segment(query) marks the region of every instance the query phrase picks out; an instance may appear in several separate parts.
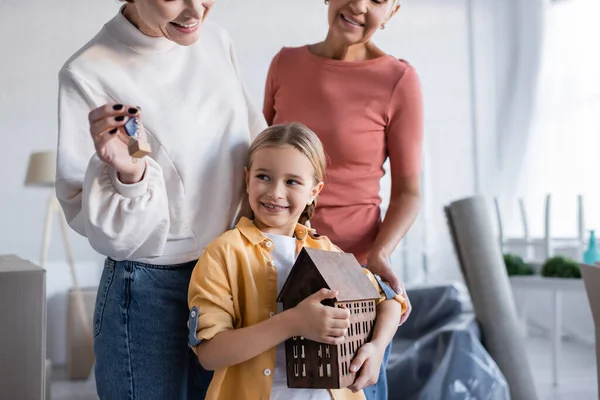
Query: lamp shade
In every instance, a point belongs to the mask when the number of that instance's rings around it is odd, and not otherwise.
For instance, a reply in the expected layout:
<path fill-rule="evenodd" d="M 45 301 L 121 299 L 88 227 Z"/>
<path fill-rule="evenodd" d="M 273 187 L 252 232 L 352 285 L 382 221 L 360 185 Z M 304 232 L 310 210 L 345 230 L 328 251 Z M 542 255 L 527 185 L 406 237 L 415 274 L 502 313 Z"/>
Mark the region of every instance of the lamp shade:
<path fill-rule="evenodd" d="M 25 186 L 53 187 L 55 182 L 56 168 L 56 151 L 46 151 L 44 152 L 35 152 L 30 155 L 27 173 L 25 181 Z"/>

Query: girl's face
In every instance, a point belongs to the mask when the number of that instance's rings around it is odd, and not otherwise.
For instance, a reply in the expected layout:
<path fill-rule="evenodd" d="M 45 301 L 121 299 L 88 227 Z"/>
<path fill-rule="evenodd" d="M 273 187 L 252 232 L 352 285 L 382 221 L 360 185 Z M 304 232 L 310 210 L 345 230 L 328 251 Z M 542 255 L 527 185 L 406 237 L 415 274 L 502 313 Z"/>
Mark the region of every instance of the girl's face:
<path fill-rule="evenodd" d="M 274 234 L 292 236 L 296 225 L 305 207 L 313 201 L 322 189 L 323 182 L 314 183 L 314 169 L 309 159 L 299 151 L 289 145 L 281 147 L 264 147 L 258 150 L 253 154 L 250 170 L 245 170 L 245 176 L 250 205 L 253 211 L 256 225 L 263 232 Z"/>
<path fill-rule="evenodd" d="M 346 46 L 362 43 L 369 41 L 375 32 L 397 12 L 399 6 L 395 0 L 330 0 L 328 11 L 329 34 Z"/>
<path fill-rule="evenodd" d="M 186 46 L 194 44 L 199 39 L 202 24 L 207 16 L 215 0 L 135 0 L 135 3 L 128 4 L 127 7 L 136 7 L 138 28 L 147 35 L 157 37 L 164 37 L 180 45 Z"/>

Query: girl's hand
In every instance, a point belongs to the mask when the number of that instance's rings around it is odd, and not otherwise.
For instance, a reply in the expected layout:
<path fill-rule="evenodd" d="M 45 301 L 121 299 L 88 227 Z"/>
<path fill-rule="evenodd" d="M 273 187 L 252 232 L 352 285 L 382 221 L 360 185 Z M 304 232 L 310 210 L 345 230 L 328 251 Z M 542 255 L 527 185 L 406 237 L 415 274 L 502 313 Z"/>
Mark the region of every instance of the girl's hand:
<path fill-rule="evenodd" d="M 335 345 L 343 343 L 345 336 L 350 325 L 349 318 L 350 314 L 348 310 L 343 308 L 335 308 L 321 304 L 322 300 L 335 298 L 338 292 L 327 289 L 321 289 L 321 290 L 305 299 L 294 308 L 296 325 L 295 332 L 297 332 L 296 336 L 301 336 L 313 341 L 322 343 Z"/>
<path fill-rule="evenodd" d="M 141 112 L 138 107 L 120 104 L 106 104 L 93 110 L 89 113 L 90 133 L 94 142 L 97 156 L 105 163 L 113 167 L 118 171 L 120 180 L 124 183 L 129 184 L 139 182 L 142 178 L 145 170 L 146 162 L 141 162 L 134 163 L 128 149 L 129 137 L 123 128 L 129 117 L 137 117 L 140 124 L 140 133 L 144 132 L 141 117 Z"/>
<path fill-rule="evenodd" d="M 401 326 L 408 318 L 412 310 L 412 307 L 409 299 L 404 289 L 402 282 L 395 276 L 387 257 L 379 253 L 377 253 L 368 257 L 366 268 L 371 272 L 379 276 L 384 282 L 388 283 L 393 290 L 398 294 L 402 295 L 406 299 L 407 305 L 407 310 L 402 315 L 400 321 Z"/>
<path fill-rule="evenodd" d="M 378 379 L 383 358 L 385 351 L 385 346 L 382 347 L 370 342 L 364 344 L 358 351 L 351 364 L 350 371 L 355 374 L 358 370 L 358 375 L 353 384 L 348 388 L 354 392 L 357 392 L 376 383 Z"/>

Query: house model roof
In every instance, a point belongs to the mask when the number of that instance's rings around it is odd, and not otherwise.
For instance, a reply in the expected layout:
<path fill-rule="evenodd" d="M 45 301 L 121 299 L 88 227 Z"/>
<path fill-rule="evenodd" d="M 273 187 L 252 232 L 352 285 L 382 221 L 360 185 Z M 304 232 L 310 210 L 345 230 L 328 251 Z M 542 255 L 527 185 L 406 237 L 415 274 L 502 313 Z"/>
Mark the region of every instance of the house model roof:
<path fill-rule="evenodd" d="M 295 285 L 297 281 L 302 280 L 304 275 L 302 270 L 312 264 L 319 274 L 322 279 L 322 285 L 319 289 L 323 287 L 338 291 L 338 295 L 334 301 L 355 301 L 377 299 L 380 297 L 379 293 L 373 285 L 354 256 L 349 253 L 338 252 L 307 248 L 303 248 L 300 253 L 278 297 L 277 301 L 281 301 L 291 287 Z"/>

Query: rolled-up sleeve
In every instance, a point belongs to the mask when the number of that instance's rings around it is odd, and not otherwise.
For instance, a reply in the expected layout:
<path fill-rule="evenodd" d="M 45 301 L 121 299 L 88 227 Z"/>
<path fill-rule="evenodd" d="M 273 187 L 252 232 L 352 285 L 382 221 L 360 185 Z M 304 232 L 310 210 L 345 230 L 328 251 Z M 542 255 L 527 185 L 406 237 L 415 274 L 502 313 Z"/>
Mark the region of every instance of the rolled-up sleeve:
<path fill-rule="evenodd" d="M 225 260 L 222 254 L 209 247 L 200 258 L 192 274 L 188 292 L 188 301 L 190 312 L 189 324 L 190 336 L 190 345 L 196 352 L 196 346 L 204 340 L 210 340 L 218 333 L 226 330 L 233 329 L 236 319 L 231 287 L 229 283 Z"/>
<path fill-rule="evenodd" d="M 408 310 L 408 302 L 406 297 L 404 293 L 396 293 L 388 284 L 384 282 L 378 277 L 373 274 L 367 269 L 363 268 L 364 273 L 365 273 L 373 285 L 378 291 L 380 295 L 377 304 L 387 300 L 392 300 L 396 301 L 401 304 L 401 316 Z"/>

